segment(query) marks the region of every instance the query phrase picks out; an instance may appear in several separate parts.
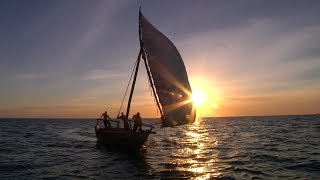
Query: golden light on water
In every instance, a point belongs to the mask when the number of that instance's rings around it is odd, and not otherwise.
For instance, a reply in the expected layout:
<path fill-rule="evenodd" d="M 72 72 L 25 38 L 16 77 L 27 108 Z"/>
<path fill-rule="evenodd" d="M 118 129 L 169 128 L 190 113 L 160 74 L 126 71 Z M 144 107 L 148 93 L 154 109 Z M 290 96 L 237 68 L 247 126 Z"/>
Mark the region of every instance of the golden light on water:
<path fill-rule="evenodd" d="M 200 134 L 193 132 L 187 132 L 186 135 L 191 136 L 193 138 L 197 138 L 201 136 Z"/>
<path fill-rule="evenodd" d="M 182 140 L 178 141 L 178 143 L 187 147 L 180 149 L 178 149 L 172 153 L 172 156 L 176 158 L 172 161 L 170 163 L 175 165 L 179 171 L 192 173 L 192 176 L 194 176 L 194 179 L 204 180 L 205 179 L 209 179 L 220 175 L 215 166 L 217 157 L 218 155 L 212 152 L 212 147 L 218 146 L 218 140 L 214 137 L 209 135 L 208 131 L 203 124 L 195 124 L 187 127 L 184 132 L 185 136 Z"/>
<path fill-rule="evenodd" d="M 194 168 L 190 168 L 190 171 L 197 173 L 201 173 L 205 172 L 205 167 L 196 167 Z"/>

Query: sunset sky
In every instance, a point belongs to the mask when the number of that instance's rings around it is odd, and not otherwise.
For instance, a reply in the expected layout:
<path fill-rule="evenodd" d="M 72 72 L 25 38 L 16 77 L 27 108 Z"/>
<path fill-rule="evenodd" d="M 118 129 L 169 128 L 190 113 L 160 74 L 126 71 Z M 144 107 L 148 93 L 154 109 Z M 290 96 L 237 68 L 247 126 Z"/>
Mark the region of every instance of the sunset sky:
<path fill-rule="evenodd" d="M 147 0 L 143 1 L 125 0 L 104 1 L 100 0 L 87 1 L 83 0 L 49 1 L 34 0 L 22 1 L 2 0 L 0 6 L 0 117 L 97 117 L 106 109 L 112 117 L 117 114 L 134 64 L 139 51 L 138 28 L 138 10 L 141 5 L 144 16 L 174 43 L 182 55 L 193 91 L 198 93 L 202 101 L 197 107 L 198 116 L 229 116 L 295 114 L 309 114 L 320 113 L 320 1 L 280 0 L 231 0 L 221 1 Z M 139 111 L 143 117 L 158 117 L 156 107 L 148 85 L 146 71 L 141 67 L 132 106 L 132 113 Z M 125 102 L 122 112 L 127 107 Z"/>

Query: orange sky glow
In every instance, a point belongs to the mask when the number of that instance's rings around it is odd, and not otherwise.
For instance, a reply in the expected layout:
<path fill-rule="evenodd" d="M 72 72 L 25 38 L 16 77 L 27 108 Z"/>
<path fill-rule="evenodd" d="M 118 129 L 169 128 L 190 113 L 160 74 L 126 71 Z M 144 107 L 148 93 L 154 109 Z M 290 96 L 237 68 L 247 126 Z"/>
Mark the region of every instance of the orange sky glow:
<path fill-rule="evenodd" d="M 320 25 L 317 19 L 319 11 L 307 6 L 298 13 L 294 10 L 282 11 L 269 7 L 255 7 L 250 3 L 232 2 L 240 6 L 227 3 L 201 2 L 179 3 L 179 8 L 153 1 L 143 3 L 142 11 L 148 20 L 174 43 L 182 56 L 194 94 L 194 100 L 197 105 L 197 117 L 228 116 L 249 116 L 307 114 L 320 114 L 320 104 Z M 43 3 L 43 8 L 32 5 L 28 8 L 20 7 L 15 16 L 11 16 L 13 11 L 3 11 L 2 20 L 4 28 L 0 28 L 1 41 L 0 91 L 0 118 L 17 117 L 58 118 L 98 118 L 106 109 L 113 118 L 120 112 L 126 112 L 127 98 L 120 110 L 120 106 L 134 63 L 139 51 L 138 28 L 138 14 L 139 4 L 134 1 L 81 1 L 75 7 L 73 2 L 65 1 L 54 1 L 55 6 Z M 146 118 L 161 117 L 148 86 L 147 73 L 141 64 L 132 103 L 130 116 L 137 112 Z M 13 2 L 12 9 L 19 8 Z M 286 10 L 291 7 L 284 6 Z"/>

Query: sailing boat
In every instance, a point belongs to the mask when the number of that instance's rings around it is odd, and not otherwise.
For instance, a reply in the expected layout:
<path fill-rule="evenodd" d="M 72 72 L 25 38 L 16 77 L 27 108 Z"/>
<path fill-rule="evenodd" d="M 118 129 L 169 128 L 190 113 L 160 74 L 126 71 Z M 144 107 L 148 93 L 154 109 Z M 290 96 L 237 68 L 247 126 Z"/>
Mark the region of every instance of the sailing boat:
<path fill-rule="evenodd" d="M 131 101 L 133 96 L 136 80 L 139 68 L 140 61 L 143 60 L 147 73 L 150 87 L 161 116 L 161 121 L 162 127 L 170 127 L 192 123 L 195 121 L 196 111 L 191 99 L 192 92 L 184 63 L 180 54 L 172 42 L 152 25 L 143 15 L 139 10 L 139 30 L 140 50 L 135 64 L 132 84 L 125 117 L 128 121 L 130 111 Z M 115 128 L 101 128 L 97 125 L 95 129 L 98 143 L 106 145 L 123 147 L 135 150 L 140 150 L 147 140 L 149 135 L 152 131 L 153 127 L 149 126 L 150 129 L 137 132 L 120 128 L 119 125 Z"/>

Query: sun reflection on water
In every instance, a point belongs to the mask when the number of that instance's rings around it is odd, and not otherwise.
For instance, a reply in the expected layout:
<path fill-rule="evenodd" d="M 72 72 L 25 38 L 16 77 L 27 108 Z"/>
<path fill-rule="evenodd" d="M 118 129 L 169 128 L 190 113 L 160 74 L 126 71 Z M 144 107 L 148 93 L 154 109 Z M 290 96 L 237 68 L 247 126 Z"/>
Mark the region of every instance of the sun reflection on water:
<path fill-rule="evenodd" d="M 213 149 L 220 144 L 216 137 L 210 136 L 205 126 L 200 122 L 193 125 L 186 126 L 183 133 L 184 135 L 182 138 L 176 139 L 181 148 L 177 148 L 174 152 L 170 153 L 173 158 L 169 163 L 175 165 L 177 170 L 181 172 L 190 172 L 195 179 L 209 179 L 212 177 L 216 177 L 220 175 L 220 173 L 216 171 L 215 163 L 217 162 L 218 156 Z"/>

